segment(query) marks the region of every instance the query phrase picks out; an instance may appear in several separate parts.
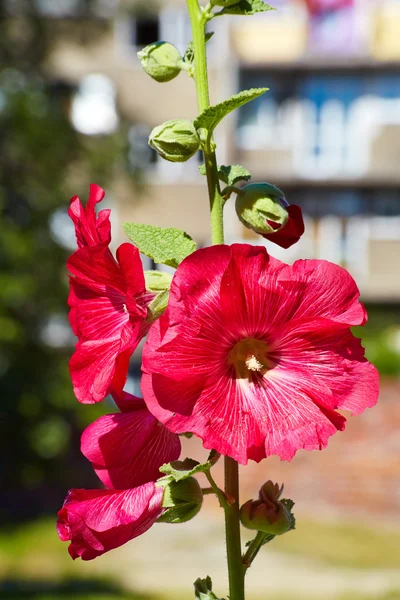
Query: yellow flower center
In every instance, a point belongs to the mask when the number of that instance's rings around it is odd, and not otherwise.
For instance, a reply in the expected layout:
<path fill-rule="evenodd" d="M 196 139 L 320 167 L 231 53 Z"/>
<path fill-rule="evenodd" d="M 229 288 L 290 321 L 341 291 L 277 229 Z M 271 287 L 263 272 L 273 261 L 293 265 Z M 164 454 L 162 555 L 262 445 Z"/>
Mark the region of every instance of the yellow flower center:
<path fill-rule="evenodd" d="M 238 342 L 237 342 L 228 355 L 228 364 L 234 366 L 237 378 L 244 379 L 250 378 L 253 374 L 258 373 L 263 376 L 268 369 L 272 368 L 273 364 L 267 356 L 268 347 L 267 343 L 253 338 L 246 338 Z"/>

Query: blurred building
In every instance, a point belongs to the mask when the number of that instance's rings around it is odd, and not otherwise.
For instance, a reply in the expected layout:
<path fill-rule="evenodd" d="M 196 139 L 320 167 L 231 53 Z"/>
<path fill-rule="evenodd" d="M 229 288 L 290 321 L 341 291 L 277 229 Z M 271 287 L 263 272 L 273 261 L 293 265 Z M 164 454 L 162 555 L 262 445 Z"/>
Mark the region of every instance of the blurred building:
<path fill-rule="evenodd" d="M 271 244 L 271 253 L 290 262 L 299 257 L 320 257 L 346 266 L 357 279 L 364 300 L 375 302 L 400 302 L 400 279 L 397 261 L 400 254 L 400 0 L 276 0 L 271 3 L 278 9 L 252 18 L 226 17 L 210 22 L 210 29 L 217 33 L 209 43 L 210 94 L 215 103 L 244 88 L 267 86 L 270 91 L 225 120 L 216 131 L 218 159 L 221 164 L 242 164 L 252 172 L 254 181 L 268 180 L 282 188 L 290 202 L 301 204 L 307 219 L 307 231 L 301 242 L 286 252 Z M 63 19 L 78 18 L 83 24 L 76 39 L 60 35 L 48 65 L 50 71 L 79 87 L 71 110 L 75 126 L 88 135 L 100 135 L 117 127 L 116 100 L 122 115 L 132 123 L 127 134 L 132 169 L 142 169 L 146 185 L 133 197 L 129 197 L 123 174 L 118 174 L 114 190 L 120 222 L 135 221 L 183 228 L 203 245 L 210 239 L 205 183 L 197 168 L 201 163 L 201 154 L 187 163 L 173 164 L 161 160 L 146 144 L 152 127 L 172 118 L 193 118 L 196 114 L 194 82 L 184 73 L 168 84 L 158 85 L 143 72 L 136 56 L 137 50 L 158 39 L 170 40 L 184 53 L 191 36 L 185 0 L 116 2 L 97 0 L 98 21 L 85 24 L 84 16 L 77 13 L 78 2 L 41 0 L 42 9 L 61 31 Z M 226 212 L 226 241 L 255 240 L 251 232 L 242 228 L 230 204 Z"/>

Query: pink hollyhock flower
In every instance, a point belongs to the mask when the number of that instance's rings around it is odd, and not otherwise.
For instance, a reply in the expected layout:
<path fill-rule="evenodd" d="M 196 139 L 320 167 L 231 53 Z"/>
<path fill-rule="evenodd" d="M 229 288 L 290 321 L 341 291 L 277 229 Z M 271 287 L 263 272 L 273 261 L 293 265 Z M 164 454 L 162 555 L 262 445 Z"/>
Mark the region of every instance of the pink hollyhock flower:
<path fill-rule="evenodd" d="M 358 414 L 376 403 L 378 395 L 378 372 L 366 359 L 360 341 L 351 334 L 349 327 L 366 323 L 366 311 L 358 299 L 359 292 L 353 278 L 342 268 L 326 261 L 300 260 L 289 266 L 269 256 L 264 248 L 237 244 L 231 246 L 216 246 L 196 251 L 182 262 L 177 270 L 172 283 L 168 309 L 152 327 L 144 348 L 142 388 L 144 399 L 151 412 L 174 433 L 192 432 L 203 439 L 204 446 L 230 456 L 245 465 L 249 458 L 258 461 L 270 454 L 289 461 L 300 447 L 308 450 L 324 448 L 330 436 L 345 427 L 345 418 L 335 410 L 342 409 Z"/>
<path fill-rule="evenodd" d="M 113 396 L 121 412 L 102 416 L 86 428 L 81 439 L 81 451 L 92 463 L 94 469 L 100 479 L 106 487 L 116 489 L 124 489 L 136 487 L 151 481 L 155 481 L 162 475 L 159 470 L 161 465 L 179 459 L 181 447 L 179 436 L 167 430 L 148 410 L 143 400 L 124 392 Z"/>
<path fill-rule="evenodd" d="M 162 514 L 163 510 L 161 505 L 164 491 L 162 487 L 156 487 L 152 481 L 135 488 L 122 491 L 71 489 L 62 508 L 58 513 L 57 530 L 61 541 L 71 541 L 68 550 L 73 559 L 80 557 L 84 560 L 90 560 L 124 544 L 147 531 Z"/>
<path fill-rule="evenodd" d="M 303 234 L 305 230 L 301 207 L 300 206 L 294 205 L 288 205 L 286 209 L 288 213 L 289 217 L 285 226 L 275 233 L 269 234 L 263 234 L 262 237 L 277 244 L 285 249 L 287 249 L 297 242 Z M 269 225 L 274 228 L 274 223 L 268 219 L 267 221 Z M 276 228 L 277 229 L 281 226 L 278 224 Z"/>
<path fill-rule="evenodd" d="M 150 324 L 146 319 L 148 306 L 155 295 L 146 291 L 144 275 L 139 250 L 131 244 L 125 243 L 118 248 L 115 259 L 108 247 L 110 235 L 109 211 L 102 211 L 96 221 L 95 203 L 100 201 L 104 194 L 99 186 L 92 186 L 88 206 L 84 210 L 77 197 L 71 200 L 70 214 L 75 224 L 79 249 L 68 259 L 67 266 L 73 277 L 70 278 L 70 293 L 68 301 L 70 308 L 70 323 L 78 339 L 76 350 L 70 361 L 70 370 L 75 393 L 79 401 L 85 403 L 92 403 L 100 401 L 109 393 L 111 388 L 122 390 L 126 379 L 130 357 L 142 338 L 146 334 Z"/>

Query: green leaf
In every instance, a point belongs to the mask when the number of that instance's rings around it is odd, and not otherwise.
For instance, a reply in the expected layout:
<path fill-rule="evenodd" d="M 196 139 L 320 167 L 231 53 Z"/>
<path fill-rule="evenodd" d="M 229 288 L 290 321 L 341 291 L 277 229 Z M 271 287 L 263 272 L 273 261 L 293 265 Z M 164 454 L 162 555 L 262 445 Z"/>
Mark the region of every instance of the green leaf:
<path fill-rule="evenodd" d="M 190 41 L 186 50 L 184 57 L 184 61 L 191 64 L 194 60 L 194 54 L 193 41 Z M 206 44 L 213 36 L 215 32 L 209 32 L 205 34 L 205 40 Z"/>
<path fill-rule="evenodd" d="M 218 178 L 226 184 L 226 185 L 233 186 L 240 181 L 249 181 L 252 177 L 249 171 L 240 165 L 231 165 L 229 166 L 223 166 L 219 167 L 218 172 Z M 206 175 L 206 168 L 204 164 L 198 167 L 201 175 Z"/>
<path fill-rule="evenodd" d="M 225 14 L 236 15 L 243 15 L 247 16 L 256 14 L 257 13 L 266 12 L 275 9 L 261 0 L 241 0 L 237 4 L 223 8 L 223 10 L 216 14 L 216 16 L 227 15 Z"/>
<path fill-rule="evenodd" d="M 214 451 L 212 451 L 209 456 L 208 460 L 202 464 L 192 459 L 187 458 L 182 461 L 173 461 L 160 467 L 160 471 L 168 476 L 172 477 L 176 482 L 189 478 L 196 474 L 209 471 L 219 458 L 219 454 Z"/>
<path fill-rule="evenodd" d="M 248 181 L 251 179 L 251 175 L 249 171 L 240 165 L 231 165 L 229 166 L 223 166 L 219 167 L 218 173 L 219 179 L 223 181 L 226 184 L 231 186 L 235 185 L 238 181 Z"/>
<path fill-rule="evenodd" d="M 182 230 L 173 228 L 162 228 L 149 225 L 132 223 L 124 223 L 124 229 L 126 234 L 142 253 L 151 258 L 157 263 L 163 264 L 177 268 L 181 261 L 195 251 L 196 245 L 193 239 Z"/>
<path fill-rule="evenodd" d="M 212 132 L 227 114 L 247 103 L 257 98 L 266 92 L 269 88 L 254 88 L 252 89 L 243 91 L 220 103 L 204 110 L 194 121 L 194 126 L 198 129 L 206 129 L 208 132 L 209 137 Z"/>

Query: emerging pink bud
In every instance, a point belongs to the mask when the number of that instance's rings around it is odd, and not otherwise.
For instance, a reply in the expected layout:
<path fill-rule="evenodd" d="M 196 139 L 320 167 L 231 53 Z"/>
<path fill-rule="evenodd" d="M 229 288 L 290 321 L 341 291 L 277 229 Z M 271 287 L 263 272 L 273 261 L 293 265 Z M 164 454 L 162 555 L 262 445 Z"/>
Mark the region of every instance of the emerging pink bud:
<path fill-rule="evenodd" d="M 283 488 L 269 480 L 260 488 L 258 501 L 250 500 L 243 505 L 240 510 L 240 518 L 242 523 L 246 528 L 275 535 L 280 535 L 292 528 L 293 518 L 290 512 L 283 503 L 279 501 Z"/>

